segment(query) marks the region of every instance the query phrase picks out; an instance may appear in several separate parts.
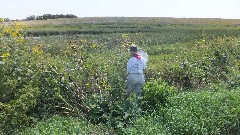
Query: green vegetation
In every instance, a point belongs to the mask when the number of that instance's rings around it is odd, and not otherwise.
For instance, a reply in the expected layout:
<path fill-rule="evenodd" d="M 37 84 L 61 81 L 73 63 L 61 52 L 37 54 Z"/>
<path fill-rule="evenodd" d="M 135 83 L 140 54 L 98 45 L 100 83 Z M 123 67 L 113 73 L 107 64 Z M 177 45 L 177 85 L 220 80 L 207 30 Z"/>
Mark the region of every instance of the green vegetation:
<path fill-rule="evenodd" d="M 210 91 L 192 92 L 186 92 L 182 93 L 175 97 L 171 99 L 169 107 L 166 111 L 165 116 L 167 126 L 172 134 L 176 134 L 180 133 L 185 134 L 240 134 L 239 125 L 239 120 L 240 116 L 239 105 L 240 101 L 239 96 L 240 93 L 238 88 L 237 90 L 221 90 L 217 92 Z"/>
<path fill-rule="evenodd" d="M 65 15 L 61 14 L 60 15 L 56 14 L 55 15 L 49 14 L 43 14 L 45 15 L 39 16 L 31 15 L 24 20 L 44 20 L 51 19 L 66 18 L 77 18 L 77 16 L 75 15 L 69 14 Z"/>
<path fill-rule="evenodd" d="M 41 134 L 41 135 L 60 134 L 111 134 L 114 132 L 111 130 L 109 130 L 105 128 L 102 124 L 94 125 L 89 122 L 85 119 L 83 118 L 69 117 L 64 117 L 56 115 L 50 118 L 43 120 L 40 122 L 38 122 L 36 126 L 27 128 L 24 132 L 20 132 L 19 135 L 31 135 L 35 134 L 36 135 Z"/>
<path fill-rule="evenodd" d="M 0 31 L 0 84 L 0 134 L 239 134 L 240 109 L 240 78 L 240 34 L 239 20 L 204 19 L 145 18 L 76 18 L 70 19 L 35 20 L 24 23 L 19 22 L 5 23 L 1 18 Z M 130 99 L 125 100 L 126 63 L 129 56 L 128 48 L 133 43 L 138 44 L 142 49 L 147 51 L 149 55 L 148 67 L 145 73 L 146 83 L 143 88 L 143 94 L 140 104 L 136 101 L 134 93 Z"/>

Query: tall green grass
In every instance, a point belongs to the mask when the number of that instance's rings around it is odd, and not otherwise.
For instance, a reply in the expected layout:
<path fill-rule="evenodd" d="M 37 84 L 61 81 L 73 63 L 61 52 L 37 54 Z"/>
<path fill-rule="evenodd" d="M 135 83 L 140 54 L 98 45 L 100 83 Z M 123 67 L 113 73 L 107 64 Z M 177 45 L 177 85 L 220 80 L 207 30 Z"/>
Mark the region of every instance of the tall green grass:
<path fill-rule="evenodd" d="M 165 123 L 169 130 L 173 134 L 203 134 L 201 135 L 210 134 L 215 134 L 213 135 L 222 134 L 232 134 L 232 135 L 240 133 L 240 109 L 240 98 L 239 100 L 240 93 L 239 89 L 235 90 L 225 90 L 221 88 L 219 91 L 210 91 L 188 92 L 181 93 L 177 96 L 172 98 L 168 106 L 164 115 Z"/>
<path fill-rule="evenodd" d="M 91 134 L 103 134 L 101 135 L 108 134 L 113 134 L 113 130 L 108 128 L 102 124 L 94 125 L 89 122 L 84 118 L 68 117 L 65 116 L 65 117 L 57 115 L 56 115 L 46 119 L 44 119 L 39 122 L 35 125 L 31 127 L 29 127 L 18 133 L 16 134 L 21 135 L 61 135 L 68 135 Z"/>

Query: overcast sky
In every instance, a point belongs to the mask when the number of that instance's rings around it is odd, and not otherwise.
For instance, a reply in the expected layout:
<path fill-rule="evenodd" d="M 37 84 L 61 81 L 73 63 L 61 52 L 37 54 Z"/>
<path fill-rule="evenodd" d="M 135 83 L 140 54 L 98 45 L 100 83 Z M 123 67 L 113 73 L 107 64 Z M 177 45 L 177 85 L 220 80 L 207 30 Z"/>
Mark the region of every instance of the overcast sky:
<path fill-rule="evenodd" d="M 236 19 L 240 19 L 240 0 L 0 0 L 0 18 L 19 19 L 24 19 L 31 15 L 56 14 L 73 14 L 79 17 L 104 17 L 108 16 L 129 17 L 159 17 L 196 18 L 215 18 Z"/>

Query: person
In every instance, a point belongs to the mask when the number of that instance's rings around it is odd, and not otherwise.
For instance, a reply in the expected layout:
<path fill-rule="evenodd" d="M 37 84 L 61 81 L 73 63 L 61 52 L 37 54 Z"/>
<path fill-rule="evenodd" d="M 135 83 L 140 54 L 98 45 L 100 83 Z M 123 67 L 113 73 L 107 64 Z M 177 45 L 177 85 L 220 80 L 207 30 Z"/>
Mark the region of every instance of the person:
<path fill-rule="evenodd" d="M 138 52 L 138 48 L 137 45 L 131 45 L 130 49 L 130 53 L 131 57 L 128 61 L 127 64 L 127 75 L 126 87 L 127 85 L 126 94 L 126 98 L 130 97 L 131 93 L 135 90 L 137 98 L 140 98 L 141 96 L 141 91 L 142 87 L 145 82 L 144 73 L 145 68 L 146 70 L 146 61 L 142 56 L 137 53 Z"/>

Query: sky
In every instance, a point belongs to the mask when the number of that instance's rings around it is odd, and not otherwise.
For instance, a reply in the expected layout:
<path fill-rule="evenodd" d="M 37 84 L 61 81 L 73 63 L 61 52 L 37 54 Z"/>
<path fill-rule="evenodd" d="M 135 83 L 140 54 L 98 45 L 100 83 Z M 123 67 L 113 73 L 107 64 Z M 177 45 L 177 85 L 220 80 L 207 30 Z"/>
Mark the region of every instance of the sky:
<path fill-rule="evenodd" d="M 39 16 L 37 15 L 52 14 L 71 14 L 75 15 L 79 17 L 164 17 L 187 18 L 212 18 L 235 19 L 240 19 L 240 0 L 0 0 L 0 18 L 19 19 L 24 19 L 32 15 Z"/>

